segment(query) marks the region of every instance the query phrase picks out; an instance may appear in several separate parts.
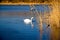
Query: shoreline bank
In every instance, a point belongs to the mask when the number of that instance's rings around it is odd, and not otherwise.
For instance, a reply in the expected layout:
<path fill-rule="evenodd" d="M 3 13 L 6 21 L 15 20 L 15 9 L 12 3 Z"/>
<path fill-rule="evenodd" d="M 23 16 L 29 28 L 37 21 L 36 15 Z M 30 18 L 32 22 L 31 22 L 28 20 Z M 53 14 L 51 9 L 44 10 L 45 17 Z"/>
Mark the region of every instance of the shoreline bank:
<path fill-rule="evenodd" d="M 41 4 L 45 5 L 49 5 L 51 3 L 0 3 L 0 5 L 41 5 Z"/>

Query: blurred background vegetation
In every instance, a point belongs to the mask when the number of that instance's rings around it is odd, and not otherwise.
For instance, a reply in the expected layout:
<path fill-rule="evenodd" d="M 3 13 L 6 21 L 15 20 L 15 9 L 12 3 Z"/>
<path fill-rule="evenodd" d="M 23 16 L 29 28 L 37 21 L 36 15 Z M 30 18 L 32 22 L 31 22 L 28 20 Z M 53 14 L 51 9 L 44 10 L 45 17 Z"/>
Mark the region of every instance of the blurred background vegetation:
<path fill-rule="evenodd" d="M 40 3 L 49 2 L 47 3 L 54 1 L 54 0 L 0 0 L 0 3 L 18 3 L 22 2 L 26 3 L 24 2 L 29 3 Z M 56 1 L 60 2 L 60 0 L 55 0 Z"/>

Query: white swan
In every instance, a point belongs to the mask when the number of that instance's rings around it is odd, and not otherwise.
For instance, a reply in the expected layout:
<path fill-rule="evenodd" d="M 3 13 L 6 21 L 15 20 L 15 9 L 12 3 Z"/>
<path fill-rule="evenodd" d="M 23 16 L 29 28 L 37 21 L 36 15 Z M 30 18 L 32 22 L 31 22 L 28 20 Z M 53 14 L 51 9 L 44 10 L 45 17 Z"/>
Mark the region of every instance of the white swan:
<path fill-rule="evenodd" d="M 33 27 L 32 20 L 34 17 L 31 17 L 31 19 L 24 19 L 24 23 L 27 24 L 31 24 Z"/>

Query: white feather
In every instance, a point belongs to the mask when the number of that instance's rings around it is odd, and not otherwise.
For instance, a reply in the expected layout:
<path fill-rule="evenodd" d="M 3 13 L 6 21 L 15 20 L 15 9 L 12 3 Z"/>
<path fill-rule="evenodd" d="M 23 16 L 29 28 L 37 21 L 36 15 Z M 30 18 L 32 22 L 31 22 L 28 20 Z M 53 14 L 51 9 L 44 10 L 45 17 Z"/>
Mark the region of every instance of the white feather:
<path fill-rule="evenodd" d="M 27 24 L 33 23 L 32 22 L 33 17 L 30 18 L 32 19 L 24 19 L 24 23 Z"/>

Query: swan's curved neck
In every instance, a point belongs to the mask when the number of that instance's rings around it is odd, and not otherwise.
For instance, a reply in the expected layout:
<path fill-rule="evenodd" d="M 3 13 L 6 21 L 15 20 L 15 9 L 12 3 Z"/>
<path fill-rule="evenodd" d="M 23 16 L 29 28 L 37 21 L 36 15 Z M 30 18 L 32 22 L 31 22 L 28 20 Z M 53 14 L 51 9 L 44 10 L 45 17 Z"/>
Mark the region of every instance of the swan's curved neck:
<path fill-rule="evenodd" d="M 31 26 L 33 26 L 33 25 L 32 21 L 33 17 L 31 17 Z"/>
<path fill-rule="evenodd" d="M 34 17 L 31 17 L 31 22 L 33 18 Z"/>

